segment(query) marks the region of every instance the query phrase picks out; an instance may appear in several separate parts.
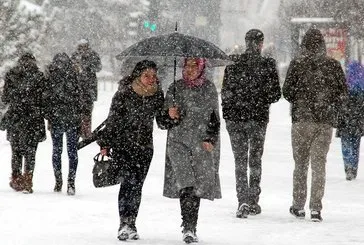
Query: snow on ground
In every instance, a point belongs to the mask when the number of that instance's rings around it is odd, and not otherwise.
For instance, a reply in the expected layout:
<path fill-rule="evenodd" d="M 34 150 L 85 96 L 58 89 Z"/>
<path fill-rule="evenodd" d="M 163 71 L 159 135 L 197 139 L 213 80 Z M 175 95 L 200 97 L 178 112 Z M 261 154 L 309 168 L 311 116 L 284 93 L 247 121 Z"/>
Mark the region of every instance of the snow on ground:
<path fill-rule="evenodd" d="M 261 198 L 262 214 L 245 220 L 234 218 L 237 206 L 233 158 L 224 122 L 222 126 L 222 150 L 220 174 L 223 198 L 215 201 L 202 201 L 198 226 L 199 244 L 218 245 L 247 244 L 251 245 L 276 244 L 286 245 L 342 244 L 349 245 L 364 244 L 364 167 L 359 169 L 358 180 L 348 183 L 344 177 L 339 140 L 334 137 L 328 157 L 326 194 L 323 201 L 324 207 L 322 214 L 324 219 L 323 223 L 313 223 L 308 220 L 298 220 L 291 216 L 288 211 L 291 201 L 293 162 L 290 141 L 290 129 L 289 106 L 286 101 L 282 100 L 271 107 L 271 121 L 268 128 L 263 161 L 262 191 Z M 101 189 L 93 188 L 91 174 L 93 163 L 92 159 L 99 149 L 95 143 L 79 151 L 79 165 L 76 186 L 77 191 L 76 196 L 67 196 L 64 188 L 62 193 L 53 193 L 54 180 L 51 162 L 51 142 L 49 134 L 47 140 L 39 145 L 34 180 L 34 194 L 28 195 L 12 191 L 8 185 L 10 173 L 10 146 L 6 139 L 4 132 L 0 132 L 0 152 L 2 161 L 0 175 L 0 245 L 64 245 L 68 244 L 87 245 L 101 245 L 124 244 L 116 238 L 119 223 L 117 205 L 118 186 Z M 162 195 L 164 168 L 164 157 L 166 132 L 156 129 L 154 134 L 155 138 L 155 155 L 143 191 L 143 196 L 137 226 L 142 240 L 126 242 L 130 244 L 151 245 L 173 245 L 182 244 L 180 211 L 178 199 L 165 199 Z M 100 92 L 100 100 L 95 104 L 94 119 L 94 128 L 106 117 L 113 92 Z M 64 183 L 68 169 L 66 151 L 63 155 Z"/>

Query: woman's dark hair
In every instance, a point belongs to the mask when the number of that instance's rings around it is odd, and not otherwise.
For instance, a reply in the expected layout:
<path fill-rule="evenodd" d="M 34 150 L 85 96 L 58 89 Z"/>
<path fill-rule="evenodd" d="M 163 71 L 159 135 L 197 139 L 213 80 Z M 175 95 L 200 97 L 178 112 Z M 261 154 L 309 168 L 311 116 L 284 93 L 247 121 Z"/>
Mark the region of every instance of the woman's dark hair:
<path fill-rule="evenodd" d="M 133 80 L 141 75 L 144 70 L 147 69 L 153 69 L 157 71 L 157 66 L 155 62 L 147 60 L 143 60 L 143 61 L 138 62 L 135 66 L 130 76 L 131 78 L 131 80 Z"/>
<path fill-rule="evenodd" d="M 151 68 L 156 70 L 157 72 L 157 66 L 155 62 L 147 60 L 143 60 L 143 61 L 138 62 L 135 66 L 131 74 L 127 76 L 122 78 L 119 82 L 119 90 L 127 85 L 130 85 L 136 78 L 140 76 L 145 69 Z"/>

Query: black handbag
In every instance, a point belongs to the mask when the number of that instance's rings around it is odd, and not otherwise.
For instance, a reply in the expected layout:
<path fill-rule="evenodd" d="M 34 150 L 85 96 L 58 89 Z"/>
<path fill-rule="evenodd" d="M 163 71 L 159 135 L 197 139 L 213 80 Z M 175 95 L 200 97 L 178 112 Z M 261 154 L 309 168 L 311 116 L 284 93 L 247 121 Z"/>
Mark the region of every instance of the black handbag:
<path fill-rule="evenodd" d="M 105 156 L 100 153 L 98 153 L 94 158 L 94 165 L 92 173 L 93 173 L 93 183 L 96 188 L 112 186 L 115 185 L 120 184 L 121 180 L 121 166 L 113 161 L 112 155 L 110 154 L 109 156 Z"/>

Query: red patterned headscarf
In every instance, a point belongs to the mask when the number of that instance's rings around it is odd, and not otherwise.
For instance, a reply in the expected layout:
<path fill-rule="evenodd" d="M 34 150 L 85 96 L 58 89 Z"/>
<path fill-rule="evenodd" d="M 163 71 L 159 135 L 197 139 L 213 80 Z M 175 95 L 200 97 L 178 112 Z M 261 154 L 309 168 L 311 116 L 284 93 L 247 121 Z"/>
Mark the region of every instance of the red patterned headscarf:
<path fill-rule="evenodd" d="M 198 72 L 199 74 L 196 79 L 192 80 L 189 79 L 187 73 L 186 68 L 187 60 L 192 58 L 186 58 L 184 61 L 184 65 L 182 73 L 183 77 L 183 79 L 186 85 L 191 88 L 194 87 L 199 87 L 203 85 L 205 83 L 206 79 L 205 69 L 206 63 L 206 59 L 202 58 L 193 58 L 196 60 L 198 67 Z"/>

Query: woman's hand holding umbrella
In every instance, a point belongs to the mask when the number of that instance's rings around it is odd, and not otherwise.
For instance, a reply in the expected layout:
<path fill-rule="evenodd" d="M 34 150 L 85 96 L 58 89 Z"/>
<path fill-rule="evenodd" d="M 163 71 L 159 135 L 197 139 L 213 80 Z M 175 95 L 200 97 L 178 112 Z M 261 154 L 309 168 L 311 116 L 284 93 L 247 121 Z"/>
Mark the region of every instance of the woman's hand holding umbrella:
<path fill-rule="evenodd" d="M 170 107 L 168 111 L 169 117 L 174 120 L 178 120 L 180 117 L 179 110 L 178 112 L 178 107 Z"/>
<path fill-rule="evenodd" d="M 213 144 L 207 141 L 204 141 L 202 144 L 203 149 L 204 149 L 209 152 L 213 152 L 212 151 L 214 147 Z"/>

